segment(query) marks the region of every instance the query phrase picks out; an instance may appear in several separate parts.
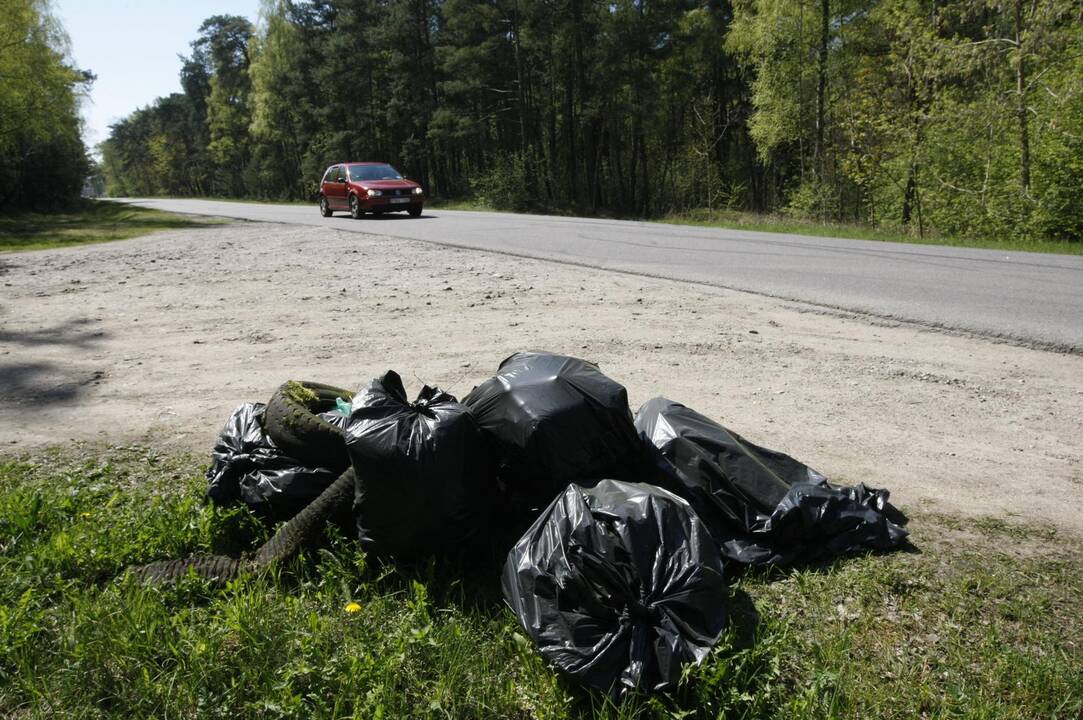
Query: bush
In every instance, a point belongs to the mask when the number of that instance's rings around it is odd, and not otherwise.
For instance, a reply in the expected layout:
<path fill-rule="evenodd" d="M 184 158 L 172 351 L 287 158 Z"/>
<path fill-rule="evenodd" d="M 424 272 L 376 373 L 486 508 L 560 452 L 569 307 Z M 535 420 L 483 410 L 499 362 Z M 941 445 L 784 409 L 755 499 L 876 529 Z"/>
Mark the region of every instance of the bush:
<path fill-rule="evenodd" d="M 488 172 L 481 174 L 471 182 L 471 189 L 478 199 L 495 209 L 511 211 L 523 211 L 536 207 L 533 185 L 530 179 L 525 159 L 520 155 L 508 153 L 496 156 Z"/>

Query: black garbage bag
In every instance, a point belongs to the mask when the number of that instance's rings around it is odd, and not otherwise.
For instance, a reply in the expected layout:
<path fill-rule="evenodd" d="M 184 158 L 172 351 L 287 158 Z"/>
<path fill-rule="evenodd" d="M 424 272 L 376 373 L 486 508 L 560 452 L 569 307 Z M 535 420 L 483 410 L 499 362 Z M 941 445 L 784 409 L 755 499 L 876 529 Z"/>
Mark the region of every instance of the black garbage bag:
<path fill-rule="evenodd" d="M 544 507 L 569 483 L 605 477 L 631 479 L 642 460 L 642 447 L 633 425 L 625 388 L 605 375 L 593 364 L 576 358 L 542 352 L 519 352 L 504 360 L 495 376 L 475 388 L 462 400 L 494 442 L 494 453 L 499 458 L 501 479 L 513 496 L 519 495 L 527 505 L 537 508 Z"/>
<path fill-rule="evenodd" d="M 408 402 L 399 374 L 389 371 L 355 395 L 346 432 L 346 446 L 357 475 L 354 513 L 359 537 L 370 551 L 403 560 L 455 551 L 486 526 L 495 488 L 495 469 L 484 437 L 471 413 L 450 394 L 425 385 L 415 402 Z"/>
<path fill-rule="evenodd" d="M 860 486 L 832 487 L 820 473 L 787 455 L 758 446 L 686 406 L 658 396 L 644 404 L 636 415 L 635 426 L 645 441 L 657 449 L 658 476 L 653 480 L 687 500 L 718 542 L 726 559 L 749 564 L 789 564 L 859 548 L 886 549 L 898 546 L 907 535 L 904 516 L 888 503 L 889 492 Z"/>
<path fill-rule="evenodd" d="M 260 515 L 271 520 L 285 520 L 293 517 L 324 491 L 341 474 L 331 469 L 305 466 L 299 461 L 283 454 L 263 431 L 262 425 L 265 403 L 243 403 L 234 410 L 222 429 L 212 451 L 212 463 L 206 474 L 208 481 L 207 498 L 219 505 L 242 501 Z M 335 412 L 343 423 L 346 417 Z"/>
<path fill-rule="evenodd" d="M 719 538 L 722 555 L 737 562 L 754 565 L 785 565 L 838 555 L 857 549 L 889 550 L 899 547 L 909 534 L 902 526 L 907 522 L 905 516 L 888 503 L 888 490 L 871 489 L 862 484 L 855 486 L 834 486 L 822 479 L 794 485 L 770 515 L 759 522 L 749 534 L 728 539 Z"/>
<path fill-rule="evenodd" d="M 705 527 L 682 499 L 663 489 L 646 484 L 604 480 L 589 489 L 570 484 L 541 515 L 508 554 L 503 573 L 503 596 L 545 658 L 575 679 L 618 697 L 630 691 L 660 691 L 675 685 L 685 664 L 702 662 L 725 628 L 727 591 L 720 556 Z"/>

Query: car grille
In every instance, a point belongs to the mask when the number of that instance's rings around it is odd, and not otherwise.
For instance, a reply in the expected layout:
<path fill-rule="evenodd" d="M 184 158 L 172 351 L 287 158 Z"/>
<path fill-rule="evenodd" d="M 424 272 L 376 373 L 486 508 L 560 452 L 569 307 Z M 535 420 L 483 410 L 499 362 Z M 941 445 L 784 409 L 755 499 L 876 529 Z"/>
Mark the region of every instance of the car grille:
<path fill-rule="evenodd" d="M 408 196 L 411 192 L 411 188 L 397 188 L 393 189 L 386 189 L 382 191 L 385 196 Z"/>

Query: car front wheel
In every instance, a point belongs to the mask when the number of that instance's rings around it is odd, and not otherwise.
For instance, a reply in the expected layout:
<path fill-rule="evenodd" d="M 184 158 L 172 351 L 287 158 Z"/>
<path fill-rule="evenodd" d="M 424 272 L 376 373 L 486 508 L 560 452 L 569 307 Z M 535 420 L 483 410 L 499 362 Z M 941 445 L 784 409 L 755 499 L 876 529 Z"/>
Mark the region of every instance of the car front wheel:
<path fill-rule="evenodd" d="M 363 211 L 361 208 L 360 203 L 356 195 L 350 195 L 350 213 L 352 218 L 359 219 L 363 216 Z"/>
<path fill-rule="evenodd" d="M 421 205 L 416 207 L 410 207 L 408 210 L 409 215 L 412 217 L 420 217 L 422 213 L 422 209 Z"/>
<path fill-rule="evenodd" d="M 319 204 L 320 212 L 323 217 L 331 217 L 332 211 L 329 206 L 327 199 L 322 195 L 319 200 Z"/>

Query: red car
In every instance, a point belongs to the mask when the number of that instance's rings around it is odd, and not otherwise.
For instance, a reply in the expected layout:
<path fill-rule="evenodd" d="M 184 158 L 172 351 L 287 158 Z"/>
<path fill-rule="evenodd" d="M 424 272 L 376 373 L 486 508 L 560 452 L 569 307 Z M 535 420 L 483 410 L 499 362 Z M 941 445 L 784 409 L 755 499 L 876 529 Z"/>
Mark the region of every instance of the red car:
<path fill-rule="evenodd" d="M 321 215 L 329 217 L 336 211 L 349 211 L 353 218 L 360 218 L 366 211 L 378 215 L 383 213 L 406 210 L 412 218 L 422 215 L 424 192 L 419 184 L 406 178 L 388 163 L 357 162 L 334 164 L 327 169 L 320 185 L 319 204 Z"/>

